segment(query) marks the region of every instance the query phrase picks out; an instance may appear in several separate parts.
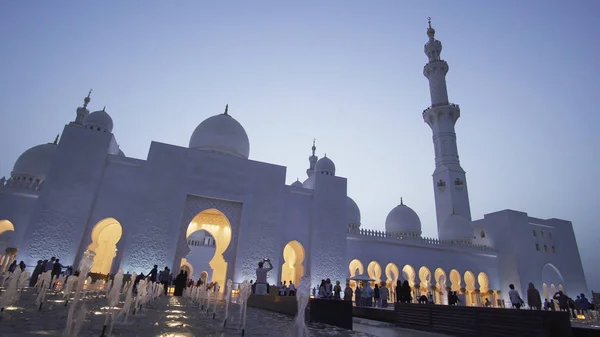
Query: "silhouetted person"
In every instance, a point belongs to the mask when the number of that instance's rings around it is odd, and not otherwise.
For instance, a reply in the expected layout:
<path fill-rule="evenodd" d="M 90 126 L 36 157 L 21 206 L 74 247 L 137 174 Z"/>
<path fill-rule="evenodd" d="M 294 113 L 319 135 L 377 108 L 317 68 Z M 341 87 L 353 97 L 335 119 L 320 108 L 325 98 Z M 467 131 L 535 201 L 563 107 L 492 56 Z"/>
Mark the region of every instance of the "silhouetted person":
<path fill-rule="evenodd" d="M 9 273 L 13 273 L 15 270 L 17 266 L 17 264 L 16 260 L 12 262 L 8 269 Z"/>
<path fill-rule="evenodd" d="M 20 268 L 22 272 L 24 272 L 26 268 L 26 266 L 24 262 L 25 261 L 20 261 L 19 265 L 19 269 Z"/>
<path fill-rule="evenodd" d="M 170 271 L 168 267 L 164 267 L 166 268 L 159 274 L 159 280 L 162 285 L 163 285 L 164 291 L 164 295 L 167 295 L 168 293 L 168 288 Z"/>
<path fill-rule="evenodd" d="M 510 284 L 509 287 L 510 288 L 509 295 L 510 300 L 513 308 L 518 309 L 520 309 L 523 304 L 523 301 L 519 293 L 515 288 L 513 284 Z"/>
<path fill-rule="evenodd" d="M 527 292 L 527 301 L 530 308 L 531 309 L 541 310 L 542 305 L 541 301 L 541 297 L 539 291 L 535 288 L 534 284 L 530 282 L 529 285 Z"/>
<path fill-rule="evenodd" d="M 397 280 L 397 283 L 395 289 L 396 298 L 396 302 L 402 302 L 401 293 L 402 295 L 402 284 L 400 280 Z"/>
<path fill-rule="evenodd" d="M 568 297 L 561 291 L 558 292 L 552 297 L 558 301 L 558 305 L 560 310 L 565 310 L 565 311 L 569 310 L 569 304 Z"/>
<path fill-rule="evenodd" d="M 407 279 L 402 284 L 400 295 L 401 295 L 401 302 L 404 303 L 410 303 L 412 299 L 411 292 L 411 288 Z"/>
<path fill-rule="evenodd" d="M 29 285 L 30 287 L 34 287 L 37 282 L 39 276 L 43 270 L 43 262 L 42 260 L 38 260 L 37 263 L 36 267 L 35 267 L 30 280 Z"/>
<path fill-rule="evenodd" d="M 157 281 L 158 267 L 157 265 L 154 265 L 152 270 L 150 271 L 148 275 L 149 281 L 154 282 L 156 282 Z"/>
<path fill-rule="evenodd" d="M 61 274 L 63 266 L 62 265 L 59 261 L 59 259 L 56 259 L 52 268 L 51 275 L 52 279 L 56 279 Z"/>
<path fill-rule="evenodd" d="M 184 288 L 185 288 L 187 279 L 185 272 L 181 270 L 179 275 L 175 278 L 175 285 L 174 296 L 182 296 Z"/>

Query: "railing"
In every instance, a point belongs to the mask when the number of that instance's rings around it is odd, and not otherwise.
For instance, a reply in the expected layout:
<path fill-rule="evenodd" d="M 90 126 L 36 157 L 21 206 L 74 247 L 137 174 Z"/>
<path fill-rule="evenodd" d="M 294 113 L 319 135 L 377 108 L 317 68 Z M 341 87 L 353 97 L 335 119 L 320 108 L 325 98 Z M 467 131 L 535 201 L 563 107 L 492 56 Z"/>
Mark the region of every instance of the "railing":
<path fill-rule="evenodd" d="M 189 246 L 207 246 L 214 247 L 215 245 L 215 241 L 208 241 L 200 240 L 188 239 L 187 242 Z"/>
<path fill-rule="evenodd" d="M 460 240 L 444 241 L 434 238 L 422 237 L 410 234 L 396 233 L 366 229 L 348 229 L 349 234 L 379 238 L 397 241 L 412 242 L 427 245 L 435 245 L 457 247 L 475 249 L 488 252 L 496 252 L 494 248 L 484 245 L 474 244 L 467 240 Z"/>
<path fill-rule="evenodd" d="M 447 102 L 445 103 L 433 104 L 433 105 L 429 107 L 424 110 L 423 109 L 423 114 L 425 114 L 433 108 L 434 108 L 442 106 L 448 106 L 458 108 L 460 108 L 458 104 L 456 104 Z"/>
<path fill-rule="evenodd" d="M 19 177 L 19 179 L 15 180 L 12 178 L 7 179 L 3 176 L 0 180 L 0 188 L 14 188 L 30 190 L 35 191 L 39 191 L 43 187 L 44 181 L 40 182 L 39 180 L 35 180 L 24 178 Z"/>

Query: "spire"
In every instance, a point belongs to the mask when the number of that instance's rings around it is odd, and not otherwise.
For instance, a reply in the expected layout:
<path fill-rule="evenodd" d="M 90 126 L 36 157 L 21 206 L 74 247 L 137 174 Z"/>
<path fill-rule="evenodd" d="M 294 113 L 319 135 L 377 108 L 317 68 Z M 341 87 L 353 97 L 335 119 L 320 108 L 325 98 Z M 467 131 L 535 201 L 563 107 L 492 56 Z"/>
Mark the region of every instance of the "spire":
<path fill-rule="evenodd" d="M 313 157 L 315 155 L 316 147 L 315 143 L 316 139 L 315 137 L 313 140 L 313 144 L 311 150 L 312 148 L 312 153 Z"/>
<path fill-rule="evenodd" d="M 88 93 L 87 97 L 84 98 L 84 103 L 83 108 L 87 108 L 87 106 L 91 100 L 91 98 L 90 97 L 93 89 L 90 89 L 89 93 Z"/>
<path fill-rule="evenodd" d="M 226 104 L 225 111 L 224 110 L 224 115 L 228 115 L 228 104 Z"/>
<path fill-rule="evenodd" d="M 400 205 L 405 205 L 403 203 L 403 199 L 401 196 Z"/>
<path fill-rule="evenodd" d="M 429 26 L 427 30 L 427 35 L 428 35 L 430 39 L 434 39 L 435 31 L 436 30 L 432 28 L 431 23 L 431 17 L 428 17 L 428 24 Z"/>
<path fill-rule="evenodd" d="M 314 169 L 318 158 L 315 154 L 316 148 L 316 144 L 315 146 L 316 139 L 313 139 L 313 144 L 311 150 L 312 150 L 312 154 L 313 155 L 309 156 L 309 161 L 310 165 L 308 169 L 306 171 L 308 177 L 311 177 L 314 173 Z"/>
<path fill-rule="evenodd" d="M 54 145 L 58 144 L 59 136 L 61 135 L 57 134 L 54 140 L 53 144 L 56 144 Z"/>
<path fill-rule="evenodd" d="M 103 112 L 107 112 L 105 110 L 106 106 L 104 106 L 102 110 Z"/>

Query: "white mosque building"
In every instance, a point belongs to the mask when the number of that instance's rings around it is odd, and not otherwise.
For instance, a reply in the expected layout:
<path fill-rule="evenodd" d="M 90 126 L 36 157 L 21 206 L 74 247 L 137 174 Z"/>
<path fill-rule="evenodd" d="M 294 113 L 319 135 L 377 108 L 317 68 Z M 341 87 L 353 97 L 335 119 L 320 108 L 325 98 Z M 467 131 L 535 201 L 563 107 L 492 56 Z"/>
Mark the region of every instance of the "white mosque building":
<path fill-rule="evenodd" d="M 362 276 L 394 285 L 397 279 L 408 279 L 416 292 L 432 294 L 437 303 L 443 303 L 446 291 L 451 290 L 464 294 L 467 304 L 476 305 L 487 297 L 496 305 L 498 299 L 507 299 L 508 285 L 512 283 L 524 294 L 529 282 L 533 282 L 546 298 L 562 288 L 571 296 L 588 291 L 572 224 L 567 220 L 534 218 L 522 211 L 506 210 L 491 213 L 476 221 L 471 218 L 466 175 L 460 164 L 454 126 L 460 115 L 459 105 L 449 103 L 445 78 L 449 65 L 440 58 L 442 46 L 430 24 L 424 49 L 429 61 L 423 69 L 430 86 L 431 106 L 423 111 L 423 119 L 432 129 L 435 154 L 435 168 L 432 181 L 437 218 L 438 238 L 421 237 L 421 223 L 417 214 L 402 202 L 388 213 L 384 232 L 362 228 L 359 207 L 347 194 L 347 178 L 337 176 L 333 158 L 317 158 L 314 143 L 305 181 L 286 185 L 286 167 L 249 159 L 250 145 L 246 130 L 226 111 L 201 122 L 191 136 L 188 148 L 152 141 L 146 160 L 128 158 L 119 147 L 113 132 L 113 121 L 105 110 L 88 112 L 89 95 L 78 109 L 75 120 L 64 127 L 60 140 L 28 149 L 17 159 L 9 179 L 0 179 L 0 247 L 2 268 L 16 258 L 31 266 L 38 260 L 56 256 L 66 265 L 76 265 L 88 248 L 96 253 L 92 272 L 113 274 L 120 268 L 129 272 L 148 272 L 155 263 L 161 268 L 168 266 L 175 272 L 183 268 L 195 279 L 202 278 L 222 284 L 230 278 L 236 283 L 255 278 L 256 263 L 267 256 L 273 261 L 274 269 L 269 275 L 269 284 L 292 280 L 297 284 L 303 275 L 309 275 L 313 285 L 326 278 L 343 282 L 351 277 Z"/>

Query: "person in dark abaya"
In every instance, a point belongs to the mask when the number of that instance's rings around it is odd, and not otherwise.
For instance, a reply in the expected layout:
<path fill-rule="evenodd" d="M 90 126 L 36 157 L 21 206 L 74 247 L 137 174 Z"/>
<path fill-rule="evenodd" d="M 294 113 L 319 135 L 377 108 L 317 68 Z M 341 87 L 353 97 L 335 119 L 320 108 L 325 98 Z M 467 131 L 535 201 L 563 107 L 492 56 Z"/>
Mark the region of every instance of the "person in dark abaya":
<path fill-rule="evenodd" d="M 39 276 L 43 270 L 43 261 L 38 259 L 37 264 L 31 276 L 29 284 L 30 287 L 34 287 L 37 282 Z"/>
<path fill-rule="evenodd" d="M 176 277 L 175 281 L 175 285 L 174 296 L 182 296 L 186 283 L 187 279 L 185 272 L 181 270 L 179 275 Z"/>
<path fill-rule="evenodd" d="M 400 280 L 397 280 L 397 283 L 395 289 L 396 298 L 396 302 L 402 302 L 402 284 Z"/>
<path fill-rule="evenodd" d="M 401 301 L 404 303 L 410 303 L 412 299 L 411 293 L 411 289 L 408 280 L 406 280 L 402 283 L 401 294 Z"/>

